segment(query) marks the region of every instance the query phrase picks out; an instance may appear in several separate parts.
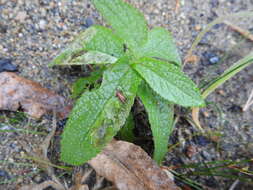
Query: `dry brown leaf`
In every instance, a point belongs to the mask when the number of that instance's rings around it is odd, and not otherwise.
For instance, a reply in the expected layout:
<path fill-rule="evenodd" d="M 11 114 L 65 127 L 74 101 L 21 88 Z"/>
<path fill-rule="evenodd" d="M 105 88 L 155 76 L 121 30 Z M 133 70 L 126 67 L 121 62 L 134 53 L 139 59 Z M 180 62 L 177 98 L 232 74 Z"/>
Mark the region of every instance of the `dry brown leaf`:
<path fill-rule="evenodd" d="M 47 112 L 54 110 L 58 113 L 57 114 L 61 119 L 66 117 L 71 109 L 71 105 L 61 96 L 43 87 L 39 84 L 33 81 L 21 77 L 14 73 L 6 72 L 2 72 L 0 75 L 0 110 L 4 110 L 15 111 L 22 109 L 30 115 L 35 118 L 39 118 Z"/>
<path fill-rule="evenodd" d="M 103 176 L 114 183 L 117 188 L 121 190 L 180 190 L 160 167 L 149 157 L 147 153 L 138 146 L 134 145 L 134 144 L 122 141 L 113 141 L 106 146 L 104 150 L 89 162 L 89 163 L 96 171 L 99 175 Z"/>

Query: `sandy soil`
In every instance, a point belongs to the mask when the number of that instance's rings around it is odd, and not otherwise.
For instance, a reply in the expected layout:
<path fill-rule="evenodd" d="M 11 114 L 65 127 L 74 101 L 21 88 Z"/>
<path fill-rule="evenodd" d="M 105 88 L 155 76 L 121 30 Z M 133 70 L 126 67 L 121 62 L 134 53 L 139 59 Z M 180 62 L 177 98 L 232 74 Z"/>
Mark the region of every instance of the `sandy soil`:
<path fill-rule="evenodd" d="M 0 58 L 11 58 L 19 68 L 19 74 L 28 78 L 34 80 L 66 97 L 70 97 L 70 89 L 72 82 L 80 76 L 81 70 L 66 68 L 48 68 L 47 64 L 51 61 L 54 56 L 72 40 L 74 36 L 92 24 L 103 24 L 101 17 L 93 8 L 90 1 L 86 0 L 71 1 L 67 0 L 56 0 L 52 1 L 46 0 L 0 0 Z M 253 74 L 252 65 L 238 74 L 213 93 L 207 99 L 210 105 L 201 111 L 201 121 L 206 131 L 210 131 L 221 136 L 215 140 L 198 132 L 196 128 L 184 120 L 180 120 L 170 140 L 172 144 L 179 143 L 166 157 L 165 165 L 182 165 L 192 163 L 201 163 L 209 161 L 227 160 L 231 159 L 236 161 L 253 158 L 253 107 L 242 113 L 242 108 L 253 87 Z M 129 2 L 141 10 L 148 21 L 150 28 L 157 26 L 162 26 L 171 31 L 176 39 L 182 58 L 185 56 L 197 34 L 211 21 L 220 16 L 241 11 L 253 10 L 253 0 L 180 0 L 180 8 L 175 12 L 176 0 L 129 0 Z M 15 130 L 20 128 L 29 130 L 25 132 L 0 133 L 0 189 L 14 189 L 28 183 L 38 183 L 48 178 L 37 165 L 24 159 L 25 151 L 22 142 L 26 142 L 30 147 L 36 147 L 42 140 L 51 127 L 50 117 L 46 117 L 39 121 L 35 121 L 20 114 L 5 112 L 0 112 L 0 129 L 10 129 Z M 202 40 L 195 52 L 201 60 L 197 63 L 185 65 L 184 71 L 200 85 L 221 73 L 233 63 L 253 50 L 253 43 L 243 38 L 224 24 L 219 24 L 214 27 Z M 217 189 L 228 189 L 236 179 L 232 179 L 209 176 L 192 175 L 188 176 L 202 184 Z M 244 29 L 253 30 L 253 18 L 244 18 L 231 21 Z M 236 189 L 250 189 L 250 184 L 240 181 Z M 187 150 L 192 145 L 197 152 L 191 158 L 187 157 Z M 179 169 L 178 172 L 189 173 L 193 171 L 192 169 Z M 32 135 L 31 130 L 44 133 Z M 247 168 L 252 169 L 252 165 L 246 164 Z"/>

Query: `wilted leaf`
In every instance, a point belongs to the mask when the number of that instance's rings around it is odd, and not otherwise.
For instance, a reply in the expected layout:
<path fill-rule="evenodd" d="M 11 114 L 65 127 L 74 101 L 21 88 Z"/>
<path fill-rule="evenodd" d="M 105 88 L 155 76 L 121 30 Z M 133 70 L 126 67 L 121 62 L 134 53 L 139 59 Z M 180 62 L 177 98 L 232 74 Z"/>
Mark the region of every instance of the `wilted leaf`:
<path fill-rule="evenodd" d="M 89 164 L 95 169 L 98 174 L 103 176 L 114 183 L 118 189 L 123 190 L 180 190 L 160 167 L 150 158 L 146 152 L 139 147 L 131 143 L 126 142 L 122 141 L 113 141 L 105 147 L 103 151 L 90 161 L 89 160 Z"/>
<path fill-rule="evenodd" d="M 75 40 L 54 59 L 50 65 L 59 65 L 92 64 L 99 64 L 103 63 L 103 60 L 107 61 L 106 64 L 110 61 L 115 62 L 118 57 L 122 56 L 124 52 L 123 49 L 123 44 L 122 40 L 115 35 L 110 29 L 102 26 L 93 26 L 78 35 Z M 91 53 L 87 52 L 91 51 Z"/>
<path fill-rule="evenodd" d="M 21 77 L 14 73 L 6 72 L 2 72 L 0 75 L 0 110 L 5 110 L 16 111 L 20 109 L 23 110 L 33 117 L 40 118 L 44 114 L 49 111 L 55 110 L 58 114 L 60 118 L 66 118 L 72 106 L 67 105 L 67 101 L 61 96 L 56 94 L 48 89 L 44 88 L 39 84 L 33 81 Z"/>
<path fill-rule="evenodd" d="M 172 64 L 167 64 L 169 63 L 149 58 L 142 58 L 139 62 L 133 65 L 134 68 L 144 79 L 155 92 L 165 99 L 171 102 L 184 106 L 203 106 L 204 102 L 196 85 L 176 66 Z"/>
<path fill-rule="evenodd" d="M 127 3 L 126 3 L 121 0 L 93 0 L 93 2 L 98 11 L 100 12 L 105 19 L 112 27 L 114 29 L 116 34 L 123 39 L 124 39 L 126 44 L 130 47 L 137 47 L 141 45 L 146 41 L 147 37 L 147 30 L 148 30 L 146 22 L 143 15 L 136 9 Z"/>
<path fill-rule="evenodd" d="M 118 60 L 117 58 L 107 54 L 96 51 L 90 51 L 86 53 L 85 53 L 82 55 L 72 59 L 71 64 L 72 65 L 76 65 L 93 64 L 103 64 L 114 63 Z M 63 65 L 65 64 L 60 64 Z"/>
<path fill-rule="evenodd" d="M 138 95 L 140 98 L 148 114 L 148 118 L 150 123 L 153 137 L 155 150 L 154 151 L 154 160 L 156 160 L 158 164 L 161 164 L 163 160 L 165 155 L 168 151 L 168 143 L 169 137 L 173 129 L 173 121 L 174 113 L 173 104 L 169 103 L 154 92 L 147 84 L 143 83 L 138 90 Z"/>
<path fill-rule="evenodd" d="M 99 89 L 89 92 L 84 93 L 77 102 L 70 116 L 63 134 L 61 143 L 62 147 L 61 156 L 62 160 L 73 165 L 80 165 L 97 155 L 101 150 L 117 133 L 125 122 L 135 98 L 138 86 L 141 80 L 128 64 L 128 59 L 123 58 L 104 73 L 103 81 Z M 117 91 L 120 91 L 125 97 L 126 102 L 122 102 L 116 95 Z"/>

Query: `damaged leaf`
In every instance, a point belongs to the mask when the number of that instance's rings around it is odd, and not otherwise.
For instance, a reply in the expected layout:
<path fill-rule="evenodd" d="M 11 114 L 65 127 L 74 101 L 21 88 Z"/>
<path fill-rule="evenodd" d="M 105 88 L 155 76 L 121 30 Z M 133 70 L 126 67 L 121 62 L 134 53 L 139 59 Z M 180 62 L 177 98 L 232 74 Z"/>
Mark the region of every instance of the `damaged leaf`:
<path fill-rule="evenodd" d="M 149 157 L 147 153 L 138 146 L 134 145 L 134 144 L 122 141 L 113 141 L 107 145 L 102 152 L 92 159 L 89 163 L 96 171 L 99 175 L 103 176 L 114 183 L 118 189 L 123 190 L 179 190 L 179 189 L 163 170 Z"/>
<path fill-rule="evenodd" d="M 95 64 L 108 63 L 112 63 L 116 62 L 118 57 L 122 56 L 124 52 L 123 49 L 123 44 L 122 40 L 115 35 L 111 30 L 102 26 L 92 26 L 77 36 L 75 40 L 53 60 L 50 64 L 50 66 L 55 65 L 65 65 L 88 64 Z"/>
<path fill-rule="evenodd" d="M 39 118 L 46 113 L 55 110 L 60 118 L 66 118 L 71 108 L 68 102 L 61 96 L 43 87 L 39 84 L 33 81 L 21 77 L 14 73 L 6 72 L 2 72 L 0 75 L 0 110 L 6 110 L 13 111 L 22 110 L 30 115 L 35 118 Z"/>
<path fill-rule="evenodd" d="M 104 146 L 116 135 L 122 125 L 124 124 L 127 117 L 133 104 L 134 100 L 140 80 L 139 76 L 135 73 L 127 63 L 128 59 L 123 58 L 104 73 L 103 81 L 99 89 L 84 93 L 77 102 L 71 113 L 62 137 L 61 146 L 61 159 L 69 164 L 78 165 L 88 161 L 99 153 Z M 118 89 L 123 92 L 127 102 L 122 103 L 116 96 Z"/>

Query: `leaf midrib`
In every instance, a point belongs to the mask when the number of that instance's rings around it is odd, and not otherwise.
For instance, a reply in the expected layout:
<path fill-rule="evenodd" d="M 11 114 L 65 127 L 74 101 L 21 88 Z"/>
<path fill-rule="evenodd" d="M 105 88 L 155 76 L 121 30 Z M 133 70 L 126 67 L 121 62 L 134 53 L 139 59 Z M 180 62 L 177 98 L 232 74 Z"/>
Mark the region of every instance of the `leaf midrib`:
<path fill-rule="evenodd" d="M 122 82 L 121 81 L 120 79 L 126 76 L 129 72 L 130 67 L 129 69 L 128 67 L 128 69 L 122 76 L 118 81 L 119 81 L 116 86 L 114 90 L 113 90 L 114 92 L 118 85 Z M 97 116 L 94 120 L 90 126 L 93 126 L 94 124 L 97 120 L 97 118 L 99 118 L 104 110 L 104 109 L 100 109 L 102 110 L 97 114 Z M 108 102 L 114 95 L 114 94 L 113 92 L 111 96 L 109 96 L 109 97 L 105 102 L 103 106 L 103 108 L 105 107 L 105 106 Z M 92 129 L 93 128 L 89 127 L 90 128 L 87 132 L 86 134 L 89 134 Z M 85 136 L 84 139 L 81 140 L 86 140 L 88 137 L 89 136 Z"/>
<path fill-rule="evenodd" d="M 170 83 L 181 92 L 182 92 L 188 96 L 195 102 L 197 101 L 191 96 L 191 95 L 184 91 L 183 91 L 174 84 L 174 83 L 167 80 L 165 81 L 168 81 Z M 152 68 L 148 67 L 143 64 L 140 64 L 144 67 L 145 67 L 155 74 L 159 76 L 162 80 L 164 80 L 163 76 L 159 73 L 155 72 Z M 176 74 L 177 76 L 181 76 L 180 75 L 171 71 L 168 71 L 169 73 Z"/>

